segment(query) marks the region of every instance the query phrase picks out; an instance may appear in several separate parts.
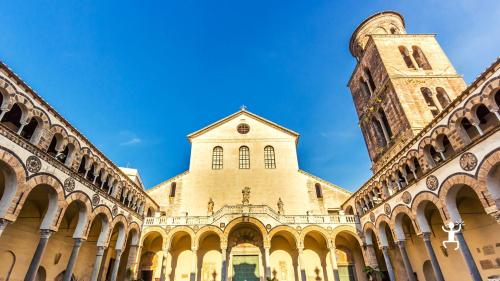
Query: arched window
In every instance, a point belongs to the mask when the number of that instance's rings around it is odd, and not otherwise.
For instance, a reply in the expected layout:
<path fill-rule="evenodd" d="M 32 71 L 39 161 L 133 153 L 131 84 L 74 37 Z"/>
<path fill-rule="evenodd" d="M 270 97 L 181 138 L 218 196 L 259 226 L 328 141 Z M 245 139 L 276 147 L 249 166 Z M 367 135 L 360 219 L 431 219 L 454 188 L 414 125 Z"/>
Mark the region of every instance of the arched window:
<path fill-rule="evenodd" d="M 275 156 L 275 152 L 273 147 L 271 146 L 266 146 L 264 149 L 264 160 L 265 168 L 268 169 L 275 169 L 276 167 Z"/>
<path fill-rule="evenodd" d="M 381 125 L 379 121 L 374 118 L 372 120 L 372 127 L 375 134 L 375 138 L 379 146 L 384 147 L 387 145 L 387 142 Z"/>
<path fill-rule="evenodd" d="M 1 122 L 14 132 L 18 131 L 21 125 L 20 122 L 22 115 L 23 114 L 21 109 L 18 104 L 14 104 L 11 109 L 7 112 L 5 114 Z"/>
<path fill-rule="evenodd" d="M 432 93 L 430 89 L 428 88 L 423 87 L 420 89 L 423 97 L 433 116 L 437 116 L 439 114 L 439 110 L 434 101 L 432 97 Z"/>
<path fill-rule="evenodd" d="M 175 197 L 176 193 L 176 182 L 172 182 L 171 184 L 169 196 L 170 197 L 172 198 Z"/>
<path fill-rule="evenodd" d="M 241 146 L 239 150 L 239 169 L 250 169 L 250 157 L 249 148 L 246 146 Z"/>
<path fill-rule="evenodd" d="M 400 46 L 398 47 L 401 54 L 405 63 L 408 68 L 416 69 L 415 65 L 414 65 L 412 60 L 411 59 L 408 49 L 404 46 Z"/>
<path fill-rule="evenodd" d="M 31 118 L 30 122 L 25 126 L 24 127 L 21 133 L 21 136 L 26 139 L 30 141 L 35 132 L 37 128 L 39 123 L 36 118 Z"/>
<path fill-rule="evenodd" d="M 52 139 L 47 150 L 47 153 L 54 157 L 56 156 L 57 152 L 57 146 L 60 140 L 62 140 L 62 136 L 55 134 L 52 138 Z"/>
<path fill-rule="evenodd" d="M 81 161 L 77 172 L 82 176 L 84 176 L 86 172 L 86 168 L 85 170 L 86 164 L 86 158 L 84 155 L 81 159 Z"/>
<path fill-rule="evenodd" d="M 430 70 L 432 69 L 426 57 L 421 49 L 417 46 L 412 46 L 413 56 L 419 67 L 420 68 L 426 70 Z"/>
<path fill-rule="evenodd" d="M 322 188 L 320 183 L 316 183 L 315 186 L 315 190 L 317 198 L 323 198 Z"/>
<path fill-rule="evenodd" d="M 382 108 L 379 108 L 378 112 L 380 116 L 382 123 L 382 124 L 385 128 L 387 132 L 389 138 L 392 138 L 392 131 L 385 113 Z"/>
<path fill-rule="evenodd" d="M 436 89 L 437 95 L 436 93 L 436 97 L 440 104 L 443 109 L 447 107 L 450 103 L 451 102 L 449 97 L 444 88 L 440 87 L 437 87 Z"/>
<path fill-rule="evenodd" d="M 479 126 L 483 132 L 486 132 L 494 128 L 498 125 L 498 120 L 494 114 L 483 104 L 480 104 L 476 109 L 476 115 L 479 121 Z"/>
<path fill-rule="evenodd" d="M 462 129 L 466 136 L 463 137 L 467 138 L 468 137 L 469 139 L 465 141 L 470 141 L 480 136 L 479 132 L 475 126 L 471 124 L 469 120 L 468 119 L 464 117 L 460 122 L 460 125 Z"/>
<path fill-rule="evenodd" d="M 368 81 L 372 94 L 375 92 L 376 88 L 372 75 L 370 71 L 367 67 L 364 67 L 364 72 Z"/>
<path fill-rule="evenodd" d="M 223 148 L 219 146 L 217 146 L 213 149 L 212 162 L 212 169 L 215 170 L 219 170 L 223 169 Z"/>
<path fill-rule="evenodd" d="M 94 172 L 95 174 L 95 168 L 96 168 L 94 163 L 93 162 L 87 174 L 87 179 L 92 182 L 94 181 L 95 177 Z"/>
<path fill-rule="evenodd" d="M 390 33 L 392 34 L 396 34 L 397 30 L 395 27 L 391 27 L 390 29 Z"/>
<path fill-rule="evenodd" d="M 361 91 L 363 94 L 363 98 L 367 100 L 370 99 L 371 95 L 371 91 L 366 81 L 361 77 L 360 78 L 360 82 L 359 82 L 361 86 Z"/>

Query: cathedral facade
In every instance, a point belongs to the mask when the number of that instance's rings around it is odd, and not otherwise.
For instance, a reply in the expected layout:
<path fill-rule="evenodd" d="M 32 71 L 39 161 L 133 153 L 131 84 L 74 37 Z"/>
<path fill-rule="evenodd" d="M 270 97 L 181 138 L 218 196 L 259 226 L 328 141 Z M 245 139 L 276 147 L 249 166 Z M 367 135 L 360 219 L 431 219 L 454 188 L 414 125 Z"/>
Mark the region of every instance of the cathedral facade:
<path fill-rule="evenodd" d="M 350 196 L 349 192 L 299 169 L 296 149 L 299 134 L 243 109 L 188 136 L 191 143 L 191 154 L 189 170 L 162 183 L 147 191 L 160 207 L 156 217 L 145 219 L 142 240 L 142 254 L 139 266 L 141 274 L 164 280 L 260 280 L 270 277 L 280 280 L 317 280 L 338 280 L 339 276 L 362 275 L 363 258 L 361 248 L 362 243 L 357 236 L 355 215 L 344 215 L 339 206 Z"/>
<path fill-rule="evenodd" d="M 495 61 L 468 86 L 456 71 L 433 34 L 407 34 L 403 17 L 395 11 L 377 13 L 361 23 L 352 35 L 349 46 L 357 64 L 348 83 L 372 164 L 373 176 L 353 193 L 300 169 L 296 151 L 299 134 L 251 112 L 244 108 L 189 135 L 191 150 L 188 170 L 146 190 L 137 170 L 118 167 L 4 64 L 0 64 L 0 280 L 54 280 L 235 281 L 278 280 L 282 281 L 457 280 L 499 280 L 500 266 L 500 60 Z"/>

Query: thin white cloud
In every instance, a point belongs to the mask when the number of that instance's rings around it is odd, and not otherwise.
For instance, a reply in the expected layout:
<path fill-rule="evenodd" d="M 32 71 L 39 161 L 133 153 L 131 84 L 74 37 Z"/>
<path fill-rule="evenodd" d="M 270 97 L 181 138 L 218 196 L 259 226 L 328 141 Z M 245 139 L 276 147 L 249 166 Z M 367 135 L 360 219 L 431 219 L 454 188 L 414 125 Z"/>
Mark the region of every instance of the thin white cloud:
<path fill-rule="evenodd" d="M 120 146 L 130 146 L 137 145 L 141 143 L 142 143 L 142 139 L 132 132 L 130 131 L 124 130 L 119 132 L 120 138 L 124 141 L 120 142 Z"/>
<path fill-rule="evenodd" d="M 142 141 L 141 139 L 137 137 L 134 137 L 129 140 L 121 143 L 120 145 L 125 146 L 136 145 L 141 143 Z"/>

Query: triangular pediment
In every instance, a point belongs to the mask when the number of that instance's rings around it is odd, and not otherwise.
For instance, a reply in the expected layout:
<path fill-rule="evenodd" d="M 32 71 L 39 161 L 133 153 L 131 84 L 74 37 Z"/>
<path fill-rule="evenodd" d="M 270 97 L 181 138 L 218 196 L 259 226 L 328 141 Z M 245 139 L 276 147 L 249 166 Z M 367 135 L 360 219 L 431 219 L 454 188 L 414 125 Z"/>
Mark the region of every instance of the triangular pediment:
<path fill-rule="evenodd" d="M 242 120 L 246 120 L 250 119 L 255 122 L 261 125 L 280 132 L 290 137 L 294 138 L 297 143 L 299 134 L 278 124 L 268 120 L 245 109 L 242 109 L 201 129 L 192 133 L 188 135 L 188 139 L 191 141 L 194 139 L 207 134 L 224 126 L 231 122 L 235 121 L 237 119 Z"/>

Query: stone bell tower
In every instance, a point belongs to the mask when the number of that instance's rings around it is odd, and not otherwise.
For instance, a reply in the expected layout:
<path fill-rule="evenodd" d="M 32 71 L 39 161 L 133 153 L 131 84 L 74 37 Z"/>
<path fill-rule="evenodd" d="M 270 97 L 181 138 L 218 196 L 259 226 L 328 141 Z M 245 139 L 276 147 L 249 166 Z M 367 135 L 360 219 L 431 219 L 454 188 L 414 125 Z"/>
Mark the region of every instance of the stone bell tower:
<path fill-rule="evenodd" d="M 403 17 L 398 13 L 391 11 L 378 13 L 364 20 L 355 30 L 350 41 L 350 52 L 357 60 L 357 64 L 349 81 L 348 85 L 351 91 L 359 119 L 359 125 L 362 131 L 373 164 L 372 169 L 376 173 L 380 168 L 403 148 L 406 143 L 426 126 L 464 90 L 466 85 L 461 75 L 458 75 L 437 41 L 434 34 L 407 34 Z"/>

